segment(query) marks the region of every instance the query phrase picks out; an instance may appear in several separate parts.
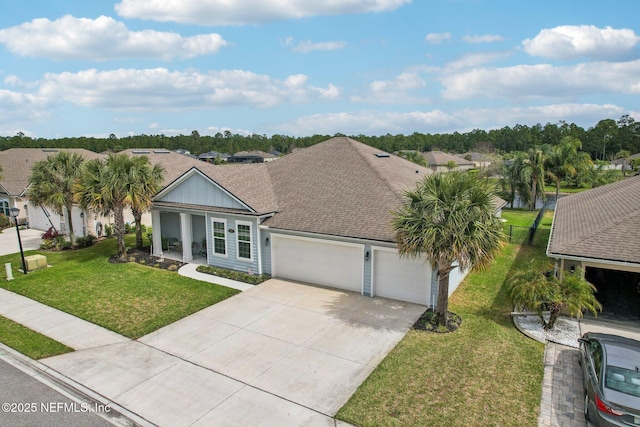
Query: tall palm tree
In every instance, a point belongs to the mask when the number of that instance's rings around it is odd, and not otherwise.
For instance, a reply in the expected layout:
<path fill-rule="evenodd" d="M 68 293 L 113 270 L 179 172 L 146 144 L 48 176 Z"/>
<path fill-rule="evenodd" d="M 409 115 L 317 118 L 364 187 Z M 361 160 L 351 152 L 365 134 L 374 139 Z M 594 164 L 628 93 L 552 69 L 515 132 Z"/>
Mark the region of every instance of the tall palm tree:
<path fill-rule="evenodd" d="M 158 179 L 156 175 L 162 175 L 162 171 L 151 166 L 147 157 L 134 158 L 124 154 L 110 154 L 105 161 L 97 160 L 87 162 L 82 175 L 76 187 L 76 199 L 82 205 L 104 213 L 112 212 L 114 216 L 114 231 L 117 237 L 118 255 L 121 260 L 126 259 L 126 250 L 124 242 L 124 210 L 127 206 L 134 207 L 141 213 L 155 192 L 152 187 L 143 182 L 147 178 L 154 180 Z"/>
<path fill-rule="evenodd" d="M 436 322 L 440 325 L 446 325 L 448 310 L 449 274 L 455 267 L 465 271 L 470 267 L 481 269 L 490 265 L 503 240 L 503 232 L 501 220 L 495 215 L 493 185 L 466 173 L 453 171 L 448 173 L 439 173 L 426 176 L 414 190 L 406 191 L 402 207 L 395 212 L 392 222 L 398 249 L 401 256 L 417 257 L 426 256 L 434 270 L 438 271 L 438 297 L 436 311 Z"/>
<path fill-rule="evenodd" d="M 158 164 L 152 165 L 146 156 L 134 157 L 129 172 L 130 180 L 129 189 L 132 213 L 135 221 L 136 239 L 136 248 L 141 249 L 143 245 L 142 235 L 141 220 L 142 214 L 150 208 L 151 204 L 152 198 L 162 187 L 164 179 L 164 168 Z"/>
<path fill-rule="evenodd" d="M 531 190 L 529 184 L 530 180 L 529 171 L 526 165 L 526 153 L 517 152 L 512 162 L 508 165 L 503 165 L 502 170 L 502 177 L 500 180 L 501 189 L 506 193 L 506 198 L 513 209 L 516 193 L 517 193 L 522 203 L 528 205 L 531 197 Z"/>
<path fill-rule="evenodd" d="M 69 226 L 69 237 L 72 244 L 74 240 L 74 231 L 71 213 L 74 201 L 74 186 L 80 177 L 84 160 L 82 156 L 76 153 L 68 151 L 61 151 L 35 163 L 32 168 L 30 178 L 30 184 L 27 195 L 32 203 L 37 206 L 44 206 L 50 208 L 59 215 L 66 215 Z"/>
<path fill-rule="evenodd" d="M 551 152 L 545 159 L 545 174 L 554 181 L 556 188 L 556 200 L 558 199 L 561 182 L 574 177 L 580 172 L 593 167 L 593 163 L 589 154 L 585 152 L 578 152 L 582 147 L 581 141 L 575 137 L 567 136 L 558 145 L 553 147 Z"/>
<path fill-rule="evenodd" d="M 542 150 L 538 148 L 528 149 L 528 158 L 526 161 L 527 168 L 529 169 L 531 177 L 531 201 L 530 210 L 534 210 L 536 201 L 538 197 L 538 189 L 544 189 L 544 154 Z M 544 191 L 542 191 L 542 196 L 544 199 Z"/>

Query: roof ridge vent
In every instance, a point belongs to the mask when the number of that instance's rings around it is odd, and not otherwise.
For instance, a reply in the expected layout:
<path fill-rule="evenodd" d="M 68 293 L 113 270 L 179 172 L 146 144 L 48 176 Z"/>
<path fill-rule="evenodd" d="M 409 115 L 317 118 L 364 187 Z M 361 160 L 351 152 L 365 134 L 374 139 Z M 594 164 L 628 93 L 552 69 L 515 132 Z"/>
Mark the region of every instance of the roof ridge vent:
<path fill-rule="evenodd" d="M 154 150 L 154 153 L 159 154 L 166 154 L 170 153 L 170 150 L 162 149 L 158 149 L 160 150 Z"/>
<path fill-rule="evenodd" d="M 379 158 L 386 158 L 390 157 L 390 154 L 385 152 L 378 152 L 380 153 L 375 153 L 375 156 Z"/>
<path fill-rule="evenodd" d="M 133 152 L 131 153 L 136 154 L 148 154 L 151 152 L 148 150 L 141 150 L 135 149 L 131 151 Z"/>

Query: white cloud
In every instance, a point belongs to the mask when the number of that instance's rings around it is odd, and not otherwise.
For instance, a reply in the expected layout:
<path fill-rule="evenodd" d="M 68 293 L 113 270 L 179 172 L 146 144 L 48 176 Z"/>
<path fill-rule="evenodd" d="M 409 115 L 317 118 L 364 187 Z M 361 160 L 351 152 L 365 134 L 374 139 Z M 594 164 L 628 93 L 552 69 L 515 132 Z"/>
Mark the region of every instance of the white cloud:
<path fill-rule="evenodd" d="M 559 59 L 570 59 L 584 57 L 601 60 L 620 58 L 629 58 L 640 39 L 632 29 L 615 29 L 610 27 L 600 28 L 593 26 L 581 25 L 583 26 L 559 26 L 554 28 L 541 30 L 539 34 L 532 39 L 523 40 L 524 51 L 530 55 Z"/>
<path fill-rule="evenodd" d="M 463 55 L 455 60 L 446 64 L 446 68 L 454 69 L 471 68 L 498 61 L 505 59 L 513 54 L 512 52 L 484 52 L 480 53 L 472 53 Z"/>
<path fill-rule="evenodd" d="M 70 102 L 80 106 L 116 109 L 151 110 L 183 110 L 229 106 L 243 106 L 264 108 L 287 103 L 301 103 L 320 100 L 332 100 L 340 97 L 340 90 L 331 84 L 326 87 L 316 87 L 307 84 L 307 75 L 294 75 L 282 80 L 241 70 L 230 70 L 212 71 L 206 74 L 193 71 L 170 71 L 164 68 L 153 69 L 121 69 L 108 71 L 86 70 L 75 73 L 67 72 L 58 74 L 48 73 L 39 86 L 38 94 L 44 98 Z"/>
<path fill-rule="evenodd" d="M 443 33 L 430 33 L 425 36 L 425 41 L 430 44 L 440 44 L 445 41 L 447 41 L 451 39 L 451 34 L 447 32 Z"/>
<path fill-rule="evenodd" d="M 326 51 L 342 49 L 346 46 L 346 42 L 342 41 L 313 42 L 309 40 L 299 42 L 295 43 L 293 37 L 288 37 L 285 42 L 285 45 L 290 48 L 292 52 L 301 53 L 309 53 L 315 51 Z"/>
<path fill-rule="evenodd" d="M 351 102 L 358 102 L 378 104 L 423 103 L 429 101 L 425 96 L 419 96 L 418 91 L 426 87 L 426 83 L 417 73 L 409 72 L 405 72 L 390 80 L 379 80 L 372 82 L 369 86 L 367 93 L 360 95 L 355 95 L 351 97 Z"/>
<path fill-rule="evenodd" d="M 555 67 L 549 64 L 529 65 L 522 65 L 500 68 L 482 68 L 460 73 L 444 74 L 440 79 L 444 87 L 443 96 L 448 99 L 495 98 L 520 99 L 545 98 L 570 98 L 587 94 L 609 93 L 626 94 L 640 94 L 640 60 L 616 63 L 597 62 L 580 64 L 572 66 Z"/>
<path fill-rule="evenodd" d="M 35 94 L 10 91 L 0 89 L 0 125 L 14 127 L 19 123 L 32 124 L 31 122 L 41 119 L 48 114 L 48 109 L 50 104 L 45 97 L 42 97 Z"/>
<path fill-rule="evenodd" d="M 159 58 L 167 60 L 174 58 L 190 58 L 195 56 L 212 54 L 228 44 L 220 35 L 215 33 L 184 37 L 176 33 L 149 30 L 139 31 L 130 31 L 125 24 L 103 15 L 95 19 L 79 18 L 67 15 L 54 21 L 44 18 L 36 19 L 24 24 L 0 30 L 0 43 L 5 44 L 10 51 L 23 56 L 41 57 L 58 60 L 63 59 L 106 60 L 116 58 Z"/>
<path fill-rule="evenodd" d="M 289 0 L 270 1 L 260 0 L 123 0 L 114 6 L 118 14 L 127 18 L 135 18 L 205 25 L 240 25 L 317 16 L 377 12 L 393 10 L 411 2 L 411 0 L 351 0 L 329 1 Z"/>
<path fill-rule="evenodd" d="M 503 41 L 504 39 L 502 36 L 498 35 L 475 35 L 473 36 L 465 36 L 463 37 L 463 41 L 474 44 L 479 43 L 489 43 Z"/>

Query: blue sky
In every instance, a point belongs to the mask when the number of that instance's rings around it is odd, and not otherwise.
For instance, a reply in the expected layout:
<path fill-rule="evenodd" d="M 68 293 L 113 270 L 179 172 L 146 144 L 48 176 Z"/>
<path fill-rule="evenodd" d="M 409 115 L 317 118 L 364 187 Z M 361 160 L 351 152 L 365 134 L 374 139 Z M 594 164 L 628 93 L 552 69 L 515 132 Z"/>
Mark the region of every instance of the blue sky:
<path fill-rule="evenodd" d="M 602 119 L 629 114 L 640 121 L 640 54 L 639 2 L 635 0 L 579 0 L 343 0 L 321 1 L 299 0 L 94 0 L 24 1 L 0 0 L 0 135 L 11 136 L 19 132 L 34 137 L 96 136 L 146 134 L 213 134 L 227 130 L 233 133 L 300 136 L 323 134 L 367 135 L 458 132 L 524 124 L 574 122 L 588 129 Z"/>

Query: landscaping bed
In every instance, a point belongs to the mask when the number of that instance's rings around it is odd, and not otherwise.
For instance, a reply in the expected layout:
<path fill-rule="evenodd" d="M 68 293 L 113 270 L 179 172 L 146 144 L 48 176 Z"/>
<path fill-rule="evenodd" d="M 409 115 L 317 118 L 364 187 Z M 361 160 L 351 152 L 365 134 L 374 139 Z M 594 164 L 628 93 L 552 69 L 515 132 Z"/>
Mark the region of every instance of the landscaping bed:
<path fill-rule="evenodd" d="M 242 282 L 253 285 L 257 285 L 271 278 L 270 276 L 265 274 L 261 275 L 255 275 L 237 271 L 226 269 L 216 267 L 208 265 L 199 265 L 196 270 L 199 272 L 212 275 Z"/>

